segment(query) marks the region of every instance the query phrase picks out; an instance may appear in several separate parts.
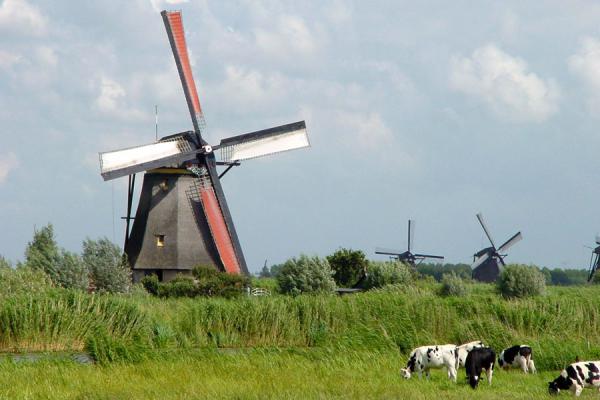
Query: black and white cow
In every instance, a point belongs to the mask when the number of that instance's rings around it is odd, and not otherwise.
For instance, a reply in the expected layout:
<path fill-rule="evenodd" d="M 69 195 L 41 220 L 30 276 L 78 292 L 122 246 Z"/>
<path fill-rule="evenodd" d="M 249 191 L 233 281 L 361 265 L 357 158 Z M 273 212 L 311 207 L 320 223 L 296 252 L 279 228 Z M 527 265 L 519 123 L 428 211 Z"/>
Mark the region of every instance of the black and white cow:
<path fill-rule="evenodd" d="M 491 386 L 494 365 L 496 356 L 494 351 L 490 348 L 487 347 L 473 348 L 468 354 L 465 363 L 465 367 L 467 379 L 471 387 L 474 389 L 478 386 L 482 371 L 485 371 L 488 379 L 488 382 Z"/>
<path fill-rule="evenodd" d="M 465 366 L 466 357 L 471 350 L 475 348 L 484 347 L 483 341 L 474 341 L 457 346 L 457 361 L 456 368 L 457 370 L 461 367 Z"/>
<path fill-rule="evenodd" d="M 532 350 L 530 346 L 524 345 L 515 345 L 502 351 L 498 358 L 498 363 L 500 367 L 506 370 L 512 367 L 520 367 L 526 374 L 530 371 L 535 374 L 536 370 L 532 356 Z"/>
<path fill-rule="evenodd" d="M 411 352 L 406 368 L 401 369 L 402 376 L 406 379 L 410 379 L 413 373 L 417 373 L 420 379 L 424 371 L 428 379 L 430 375 L 430 369 L 440 369 L 445 367 L 447 369 L 448 377 L 456 383 L 456 345 L 450 344 L 445 345 L 440 345 L 422 346 L 415 349 Z"/>
<path fill-rule="evenodd" d="M 584 387 L 592 386 L 600 388 L 600 361 L 585 361 L 571 364 L 561 372 L 560 376 L 553 381 L 549 383 L 549 394 L 558 394 L 562 390 L 570 390 L 577 396 L 579 397 Z"/>

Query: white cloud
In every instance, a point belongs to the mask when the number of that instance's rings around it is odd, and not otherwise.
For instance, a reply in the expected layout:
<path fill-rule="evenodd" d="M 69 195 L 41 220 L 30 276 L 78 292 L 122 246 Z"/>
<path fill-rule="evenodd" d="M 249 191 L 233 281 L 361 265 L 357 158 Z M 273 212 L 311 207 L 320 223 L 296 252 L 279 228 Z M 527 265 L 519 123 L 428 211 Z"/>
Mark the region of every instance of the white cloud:
<path fill-rule="evenodd" d="M 165 6 L 166 5 L 172 5 L 186 3 L 190 0 L 150 0 L 150 3 L 152 7 L 156 12 L 160 12 Z"/>
<path fill-rule="evenodd" d="M 568 66 L 571 72 L 578 76 L 589 88 L 591 96 L 588 102 L 591 109 L 595 114 L 600 108 L 600 95 L 597 94 L 600 89 L 600 40 L 590 37 L 586 37 L 581 42 L 578 52 L 568 58 Z"/>
<path fill-rule="evenodd" d="M 475 50 L 471 57 L 455 57 L 452 61 L 450 77 L 450 84 L 456 90 L 481 100 L 487 104 L 498 116 L 512 120 L 541 122 L 547 119 L 558 110 L 558 89 L 553 80 L 544 80 L 538 77 L 535 73 L 529 72 L 525 61 L 504 52 L 494 45 L 488 45 Z"/>
<path fill-rule="evenodd" d="M 9 52 L 1 50 L 0 51 L 0 68 L 9 68 L 13 65 L 21 61 L 22 57 L 19 55 Z"/>
<path fill-rule="evenodd" d="M 358 112 L 338 111 L 335 118 L 338 125 L 340 125 L 346 134 L 355 136 L 353 140 L 348 137 L 345 138 L 347 143 L 355 143 L 362 148 L 375 149 L 390 143 L 393 138 L 392 132 L 378 112 L 368 112 L 364 113 Z"/>
<path fill-rule="evenodd" d="M 128 107 L 126 103 L 127 93 L 123 86 L 114 80 L 105 76 L 102 76 L 99 81 L 99 93 L 95 100 L 94 104 L 97 110 L 105 114 L 120 118 L 129 119 L 134 119 L 143 118 L 144 114 L 140 111 L 134 108 Z"/>
<path fill-rule="evenodd" d="M 258 47 L 271 56 L 280 57 L 284 55 L 288 56 L 292 53 L 305 56 L 314 54 L 318 48 L 318 44 L 315 37 L 302 18 L 294 15 L 281 15 L 277 17 L 275 30 L 268 30 L 261 28 L 255 29 L 255 39 Z"/>
<path fill-rule="evenodd" d="M 0 184 L 5 182 L 10 172 L 18 166 L 19 162 L 18 158 L 14 152 L 10 152 L 5 154 L 0 154 Z"/>
<path fill-rule="evenodd" d="M 45 33 L 47 29 L 47 18 L 41 13 L 37 7 L 31 5 L 25 0 L 5 0 L 0 6 L 0 30 L 27 35 L 41 35 Z"/>

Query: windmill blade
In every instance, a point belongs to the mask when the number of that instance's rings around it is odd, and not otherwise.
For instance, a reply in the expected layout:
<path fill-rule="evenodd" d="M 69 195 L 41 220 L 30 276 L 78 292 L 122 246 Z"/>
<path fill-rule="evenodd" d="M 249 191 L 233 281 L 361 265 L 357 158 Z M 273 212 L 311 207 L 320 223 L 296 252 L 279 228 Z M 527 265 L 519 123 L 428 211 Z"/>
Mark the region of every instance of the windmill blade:
<path fill-rule="evenodd" d="M 497 251 L 500 253 L 504 253 L 505 252 L 511 247 L 515 244 L 522 240 L 522 237 L 521 232 L 518 232 L 514 235 L 503 244 L 499 247 Z"/>
<path fill-rule="evenodd" d="M 99 153 L 101 171 L 101 175 L 105 181 L 141 172 L 149 169 L 156 168 L 175 163 L 182 163 L 195 158 L 196 154 L 191 144 L 181 136 L 175 139 L 108 152 Z"/>
<path fill-rule="evenodd" d="M 409 219 L 408 222 L 408 249 L 409 253 L 411 250 L 411 246 L 414 246 L 414 237 L 415 225 L 415 221 Z"/>
<path fill-rule="evenodd" d="M 595 237 L 596 244 L 599 244 L 600 246 L 600 235 L 596 235 L 596 239 Z"/>
<path fill-rule="evenodd" d="M 439 259 L 443 260 L 444 258 L 444 256 L 429 255 L 425 254 L 414 254 L 415 257 L 425 258 L 432 259 Z"/>
<path fill-rule="evenodd" d="M 221 152 L 221 159 L 226 162 L 250 159 L 310 146 L 306 130 L 305 120 L 293 123 L 223 139 L 219 145 Z"/>
<path fill-rule="evenodd" d="M 202 131 L 205 127 L 205 122 L 191 68 L 181 14 L 181 11 L 162 11 L 161 13 L 175 60 L 184 92 L 195 131 L 201 138 Z"/>
<path fill-rule="evenodd" d="M 504 261 L 504 256 L 500 255 L 501 254 L 496 254 L 496 255 L 498 259 L 502 265 L 502 266 L 506 266 L 506 263 Z"/>
<path fill-rule="evenodd" d="M 477 213 L 476 215 L 484 231 L 490 242 L 494 248 L 495 249 L 496 247 L 492 238 L 483 219 L 483 217 L 481 213 Z"/>
<path fill-rule="evenodd" d="M 198 168 L 197 177 L 187 192 L 189 198 L 197 203 L 202 203 L 201 211 L 197 207 L 193 207 L 197 220 L 205 220 L 208 224 L 208 226 L 221 262 L 226 272 L 233 274 L 239 274 L 243 271 L 235 249 L 234 242 L 232 236 L 236 233 L 232 233 L 228 227 L 223 211 L 210 175 L 206 167 Z M 204 218 L 196 214 L 200 212 L 204 213 Z"/>
<path fill-rule="evenodd" d="M 485 253 L 485 254 L 479 257 L 471 266 L 471 267 L 473 270 L 482 264 L 489 259 L 490 255 L 490 253 Z"/>
<path fill-rule="evenodd" d="M 594 275 L 598 268 L 599 260 L 600 256 L 597 254 L 592 254 L 592 257 L 590 261 L 590 268 L 587 281 L 591 282 L 594 276 Z"/>
<path fill-rule="evenodd" d="M 403 253 L 405 253 L 403 251 L 392 249 L 386 248 L 382 248 L 378 247 L 375 249 L 375 253 L 378 254 L 389 255 L 398 256 Z"/>

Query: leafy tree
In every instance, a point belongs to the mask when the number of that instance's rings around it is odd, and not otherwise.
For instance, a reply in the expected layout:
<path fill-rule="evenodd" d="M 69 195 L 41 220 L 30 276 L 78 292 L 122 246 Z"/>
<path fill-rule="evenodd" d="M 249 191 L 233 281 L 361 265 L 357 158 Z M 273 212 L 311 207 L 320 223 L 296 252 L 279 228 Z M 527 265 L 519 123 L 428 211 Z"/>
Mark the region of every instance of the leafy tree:
<path fill-rule="evenodd" d="M 516 298 L 529 297 L 543 294 L 546 288 L 545 277 L 543 273 L 536 267 L 532 266 L 517 264 L 512 264 L 505 267 L 501 273 L 496 284 L 499 292 L 506 298 Z"/>
<path fill-rule="evenodd" d="M 389 262 L 371 261 L 369 264 L 367 277 L 363 283 L 363 288 L 367 289 L 380 288 L 387 285 L 396 284 L 408 284 L 414 279 L 410 267 L 403 263 L 395 261 Z"/>
<path fill-rule="evenodd" d="M 42 293 L 52 288 L 52 282 L 46 273 L 40 270 L 33 269 L 26 266 L 22 265 L 16 268 L 13 268 L 5 266 L 0 267 L 0 296 L 10 297 L 21 294 Z"/>
<path fill-rule="evenodd" d="M 0 268 L 11 268 L 11 263 L 6 259 L 2 256 L 0 254 Z"/>
<path fill-rule="evenodd" d="M 43 271 L 55 282 L 58 275 L 57 269 L 60 256 L 60 252 L 54 237 L 54 230 L 52 224 L 49 224 L 34 232 L 34 236 L 32 241 L 28 243 L 25 253 L 25 262 L 28 267 Z"/>
<path fill-rule="evenodd" d="M 70 252 L 62 249 L 57 263 L 56 274 L 55 278 L 52 278 L 53 282 L 65 288 L 70 288 L 83 290 L 87 290 L 89 283 L 89 276 L 87 268 L 79 255 Z"/>
<path fill-rule="evenodd" d="M 300 255 L 300 257 L 287 260 L 283 265 L 277 276 L 278 285 L 282 293 L 297 295 L 303 293 L 323 293 L 332 292 L 335 288 L 335 282 L 332 276 L 334 273 L 327 260 L 316 256 L 312 257 L 304 255 Z"/>
<path fill-rule="evenodd" d="M 445 263 L 446 264 L 423 263 L 417 266 L 417 271 L 421 274 L 426 276 L 430 276 L 434 277 L 437 281 L 441 281 L 444 274 L 454 272 L 458 276 L 463 279 L 470 279 L 472 272 L 470 265 L 461 263 L 457 264 Z"/>
<path fill-rule="evenodd" d="M 272 277 L 271 272 L 269 267 L 265 264 L 261 270 L 259 274 L 259 277 L 262 278 L 268 278 Z"/>
<path fill-rule="evenodd" d="M 101 292 L 122 293 L 129 291 L 131 284 L 131 272 L 128 264 L 119 247 L 105 237 L 97 240 L 87 239 L 83 242 L 83 261 L 89 271 L 91 279 L 97 291 Z"/>
<path fill-rule="evenodd" d="M 442 284 L 440 290 L 440 295 L 445 296 L 452 296 L 459 297 L 467 295 L 468 291 L 468 288 L 464 280 L 454 272 L 443 274 L 442 280 Z"/>
<path fill-rule="evenodd" d="M 343 248 L 336 250 L 332 255 L 326 257 L 326 258 L 334 272 L 333 277 L 338 286 L 346 287 L 350 287 L 355 285 L 365 273 L 368 267 L 368 261 L 362 251 Z"/>

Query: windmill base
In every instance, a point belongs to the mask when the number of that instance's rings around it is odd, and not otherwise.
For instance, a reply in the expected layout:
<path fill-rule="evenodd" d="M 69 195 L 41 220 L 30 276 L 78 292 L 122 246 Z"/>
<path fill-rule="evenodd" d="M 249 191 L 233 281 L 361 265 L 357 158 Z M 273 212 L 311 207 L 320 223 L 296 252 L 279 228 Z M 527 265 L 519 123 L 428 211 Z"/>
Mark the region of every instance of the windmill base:
<path fill-rule="evenodd" d="M 472 279 L 482 282 L 491 283 L 496 282 L 501 270 L 499 265 L 496 259 L 490 258 L 485 262 L 480 265 L 472 271 Z"/>

